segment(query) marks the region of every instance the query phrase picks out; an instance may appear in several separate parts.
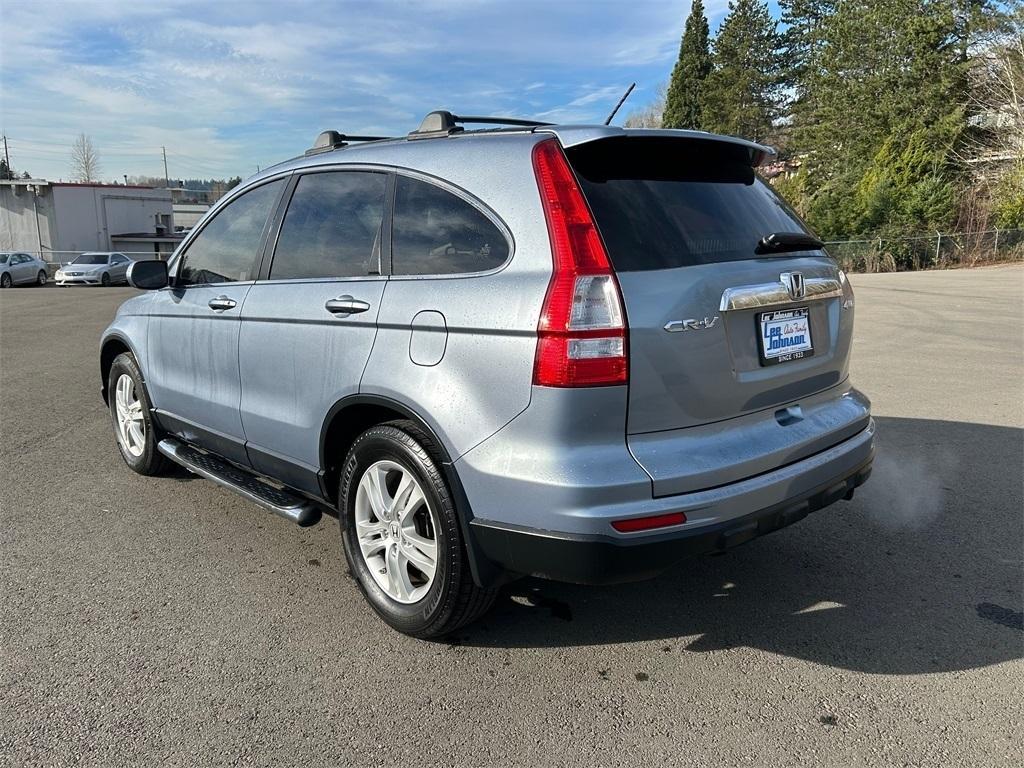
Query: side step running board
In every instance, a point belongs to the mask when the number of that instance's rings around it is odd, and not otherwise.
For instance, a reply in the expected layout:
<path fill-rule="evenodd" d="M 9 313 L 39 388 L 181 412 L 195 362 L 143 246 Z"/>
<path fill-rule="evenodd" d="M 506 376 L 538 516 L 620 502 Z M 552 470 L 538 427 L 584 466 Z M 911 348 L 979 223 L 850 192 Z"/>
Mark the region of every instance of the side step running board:
<path fill-rule="evenodd" d="M 289 491 L 277 488 L 249 472 L 235 466 L 211 454 L 204 453 L 173 438 L 165 438 L 158 443 L 157 448 L 162 454 L 191 472 L 212 481 L 301 526 L 313 525 L 319 521 L 321 514 L 319 507 L 311 501 Z"/>

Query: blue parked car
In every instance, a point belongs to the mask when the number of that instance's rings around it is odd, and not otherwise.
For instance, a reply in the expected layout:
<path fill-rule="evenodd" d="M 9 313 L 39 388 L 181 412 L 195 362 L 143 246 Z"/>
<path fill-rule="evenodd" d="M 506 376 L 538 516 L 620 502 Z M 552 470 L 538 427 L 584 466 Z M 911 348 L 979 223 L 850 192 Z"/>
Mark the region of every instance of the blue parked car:
<path fill-rule="evenodd" d="M 169 262 L 135 262 L 127 279 L 146 293 L 125 302 L 101 340 L 100 373 L 119 448 L 129 468 L 150 476 L 175 462 L 301 524 L 314 523 L 323 509 L 337 514 L 348 566 L 373 609 L 392 627 L 419 638 L 441 636 L 485 613 L 502 583 L 525 574 L 588 584 L 649 578 L 688 556 L 738 545 L 851 495 L 871 472 L 874 432 L 868 401 L 848 380 L 855 298 L 847 278 L 794 214 L 754 172 L 771 150 L 749 141 L 697 132 L 551 125 L 516 119 L 464 118 L 437 111 L 408 136 L 381 140 L 325 132 L 305 155 L 264 171 L 221 200 L 190 233 Z M 466 131 L 476 122 L 498 127 Z"/>

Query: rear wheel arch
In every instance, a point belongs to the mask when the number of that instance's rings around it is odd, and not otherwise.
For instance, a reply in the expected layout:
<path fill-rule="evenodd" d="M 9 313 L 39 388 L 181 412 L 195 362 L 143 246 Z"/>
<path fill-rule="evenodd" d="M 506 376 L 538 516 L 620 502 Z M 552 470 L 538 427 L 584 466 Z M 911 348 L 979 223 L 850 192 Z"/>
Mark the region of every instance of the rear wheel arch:
<path fill-rule="evenodd" d="M 389 398 L 371 395 L 353 395 L 340 400 L 329 411 L 322 426 L 320 441 L 320 464 L 324 490 L 334 503 L 341 469 L 350 446 L 361 433 L 375 425 L 398 420 L 411 421 L 430 438 L 434 445 L 437 460 L 446 467 L 450 467 L 451 459 L 444 446 L 435 433 L 421 416 L 402 404 Z"/>
<path fill-rule="evenodd" d="M 355 439 L 367 429 L 376 425 L 394 421 L 410 421 L 430 444 L 423 446 L 433 452 L 450 489 L 468 552 L 471 573 L 477 585 L 486 587 L 499 583 L 504 577 L 503 571 L 485 558 L 479 551 L 469 524 L 473 518 L 472 509 L 445 445 L 423 417 L 403 404 L 386 397 L 371 395 L 353 395 L 341 400 L 331 408 L 323 424 L 320 441 L 321 489 L 325 499 L 336 505 L 340 502 L 337 496 L 342 468 L 350 448 Z"/>

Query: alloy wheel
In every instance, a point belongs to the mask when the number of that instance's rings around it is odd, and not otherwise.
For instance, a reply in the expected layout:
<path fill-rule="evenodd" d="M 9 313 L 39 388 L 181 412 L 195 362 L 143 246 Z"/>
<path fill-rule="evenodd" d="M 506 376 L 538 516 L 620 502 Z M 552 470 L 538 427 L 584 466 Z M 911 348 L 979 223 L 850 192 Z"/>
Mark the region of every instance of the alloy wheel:
<path fill-rule="evenodd" d="M 135 382 L 129 374 L 121 374 L 117 381 L 115 389 L 115 409 L 118 439 L 122 447 L 130 454 L 135 457 L 141 456 L 145 449 L 146 429 L 142 405 L 135 391 Z"/>
<path fill-rule="evenodd" d="M 412 472 L 394 461 L 382 460 L 369 466 L 360 479 L 356 494 L 354 516 L 355 531 L 362 557 L 377 586 L 396 602 L 411 605 L 423 598 L 432 586 L 437 568 L 438 544 L 436 539 L 437 519 L 419 482 Z"/>

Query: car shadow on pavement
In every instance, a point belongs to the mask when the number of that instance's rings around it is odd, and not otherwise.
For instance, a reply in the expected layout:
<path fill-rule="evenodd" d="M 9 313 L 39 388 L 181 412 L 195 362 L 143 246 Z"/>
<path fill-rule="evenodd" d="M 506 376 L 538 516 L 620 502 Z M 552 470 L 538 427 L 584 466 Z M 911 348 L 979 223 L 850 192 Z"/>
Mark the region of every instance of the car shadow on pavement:
<path fill-rule="evenodd" d="M 1024 430 L 978 424 L 879 417 L 875 473 L 852 502 L 840 502 L 792 526 L 722 555 L 687 561 L 653 581 L 607 587 L 583 587 L 527 578 L 507 586 L 492 613 L 448 640 L 464 645 L 498 647 L 549 647 L 650 641 L 653 653 L 703 653 L 745 646 L 844 669 L 883 674 L 916 674 L 977 668 L 1021 657 L 1024 638 L 1020 630 L 1022 547 L 1022 464 Z"/>

